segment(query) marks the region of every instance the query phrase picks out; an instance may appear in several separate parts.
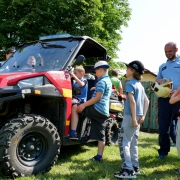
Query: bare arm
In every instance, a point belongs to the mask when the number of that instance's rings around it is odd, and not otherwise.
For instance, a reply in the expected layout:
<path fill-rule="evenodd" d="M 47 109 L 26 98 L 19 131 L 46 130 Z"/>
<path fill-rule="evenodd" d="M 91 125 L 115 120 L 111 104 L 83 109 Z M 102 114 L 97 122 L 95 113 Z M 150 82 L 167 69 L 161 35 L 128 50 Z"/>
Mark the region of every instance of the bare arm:
<path fill-rule="evenodd" d="M 96 92 L 96 96 L 92 98 L 84 103 L 85 107 L 92 105 L 96 103 L 102 98 L 103 94 L 100 92 Z"/>
<path fill-rule="evenodd" d="M 144 108 L 143 115 L 145 118 L 149 105 L 149 100 L 146 95 L 145 93 L 144 102 Z"/>
<path fill-rule="evenodd" d="M 119 81 L 119 94 L 123 94 L 123 89 L 121 81 Z"/>
<path fill-rule="evenodd" d="M 171 97 L 169 103 L 172 104 L 176 103 L 176 102 L 180 101 L 180 94 L 179 96 L 180 92 L 180 85 L 176 91 L 175 90 Z"/>
<path fill-rule="evenodd" d="M 76 82 L 77 82 L 80 87 L 83 87 L 85 84 L 85 82 L 80 81 L 78 77 L 77 79 L 77 76 L 75 74 L 71 73 L 71 77 L 73 77 Z"/>
<path fill-rule="evenodd" d="M 94 97 L 82 104 L 77 107 L 77 112 L 79 113 L 83 111 L 84 109 L 85 108 L 96 103 L 102 98 L 103 94 L 100 92 L 96 92 L 96 96 Z"/>
<path fill-rule="evenodd" d="M 130 106 L 132 118 L 132 126 L 137 127 L 138 126 L 136 118 L 136 105 L 133 94 L 132 93 L 128 93 L 129 100 L 130 102 Z"/>
<path fill-rule="evenodd" d="M 149 100 L 146 95 L 145 93 L 144 102 L 143 114 L 142 118 L 137 122 L 140 124 L 142 124 L 143 123 L 148 109 L 149 105 Z"/>
<path fill-rule="evenodd" d="M 122 87 L 119 87 L 119 94 L 123 94 L 123 90 Z"/>

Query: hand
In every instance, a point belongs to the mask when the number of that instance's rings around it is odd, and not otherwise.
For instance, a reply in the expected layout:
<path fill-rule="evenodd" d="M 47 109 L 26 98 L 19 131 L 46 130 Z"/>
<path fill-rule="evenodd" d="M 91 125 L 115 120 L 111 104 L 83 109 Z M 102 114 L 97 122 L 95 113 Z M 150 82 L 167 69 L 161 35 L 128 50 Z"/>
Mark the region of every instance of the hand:
<path fill-rule="evenodd" d="M 138 124 L 136 120 L 132 122 L 132 126 L 134 127 L 138 127 L 139 124 Z"/>
<path fill-rule="evenodd" d="M 144 121 L 145 117 L 143 115 L 141 119 L 139 119 L 138 124 L 142 124 Z"/>
<path fill-rule="evenodd" d="M 71 78 L 75 77 L 74 76 L 74 74 L 72 74 L 69 72 Z"/>
<path fill-rule="evenodd" d="M 159 84 L 161 84 L 163 80 L 164 79 L 156 79 L 156 82 Z"/>
<path fill-rule="evenodd" d="M 172 90 L 168 97 L 171 98 L 171 97 L 175 91 L 174 89 L 173 92 Z"/>
<path fill-rule="evenodd" d="M 95 89 L 95 87 L 93 87 L 89 90 L 92 91 L 96 90 Z"/>
<path fill-rule="evenodd" d="M 179 94 L 180 92 L 180 85 L 177 90 L 178 92 Z"/>
<path fill-rule="evenodd" d="M 74 74 L 74 68 L 72 67 L 68 67 L 68 69 L 67 69 L 70 74 Z"/>
<path fill-rule="evenodd" d="M 134 127 L 138 127 L 140 125 L 138 124 L 136 119 L 132 119 L 132 126 Z"/>
<path fill-rule="evenodd" d="M 85 109 L 85 107 L 84 103 L 82 104 L 80 104 L 77 108 L 77 112 L 80 113 Z"/>
<path fill-rule="evenodd" d="M 74 75 L 74 68 L 72 67 L 69 71 L 69 73 Z"/>

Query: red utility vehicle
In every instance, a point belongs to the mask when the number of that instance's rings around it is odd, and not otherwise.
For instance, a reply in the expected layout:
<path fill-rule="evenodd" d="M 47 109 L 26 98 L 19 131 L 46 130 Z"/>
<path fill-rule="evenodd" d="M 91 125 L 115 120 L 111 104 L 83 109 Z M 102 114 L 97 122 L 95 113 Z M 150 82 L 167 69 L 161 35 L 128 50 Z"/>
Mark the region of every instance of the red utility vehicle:
<path fill-rule="evenodd" d="M 74 141 L 69 139 L 69 134 L 72 100 L 72 92 L 71 79 L 68 71 L 72 66 L 82 64 L 85 59 L 108 60 L 106 49 L 92 38 L 85 36 L 73 36 L 65 34 L 61 35 L 42 36 L 39 40 L 33 42 L 29 42 L 19 46 L 18 50 L 4 63 L 0 69 L 0 157 L 0 161 L 1 171 L 4 175 L 14 177 L 48 172 L 55 163 L 57 161 L 61 146 L 76 144 L 87 141 L 90 129 L 90 119 L 80 115 L 80 118 L 85 120 L 79 122 L 77 131 L 79 135 L 80 141 Z M 112 99 L 110 112 L 112 112 L 107 122 L 107 129 L 106 134 L 107 140 L 107 144 L 113 144 L 117 142 L 118 128 L 118 122 L 122 120 L 123 106 L 122 101 Z M 35 59 L 35 62 L 31 64 L 27 61 L 30 57 Z"/>

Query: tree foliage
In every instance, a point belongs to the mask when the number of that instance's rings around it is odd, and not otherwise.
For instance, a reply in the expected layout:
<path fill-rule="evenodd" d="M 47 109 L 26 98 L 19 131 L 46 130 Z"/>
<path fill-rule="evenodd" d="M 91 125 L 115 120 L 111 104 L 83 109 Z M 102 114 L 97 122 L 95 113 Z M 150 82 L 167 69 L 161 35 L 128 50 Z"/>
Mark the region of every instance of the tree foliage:
<path fill-rule="evenodd" d="M 0 49 L 5 49 L 12 46 L 16 46 L 21 43 L 29 41 L 37 40 L 41 35 L 45 35 L 61 33 L 68 33 L 74 35 L 86 35 L 91 37 L 95 39 L 106 47 L 108 51 L 110 56 L 116 57 L 117 46 L 122 38 L 120 34 L 122 26 L 126 26 L 131 14 L 131 10 L 129 6 L 128 0 L 0 0 Z"/>

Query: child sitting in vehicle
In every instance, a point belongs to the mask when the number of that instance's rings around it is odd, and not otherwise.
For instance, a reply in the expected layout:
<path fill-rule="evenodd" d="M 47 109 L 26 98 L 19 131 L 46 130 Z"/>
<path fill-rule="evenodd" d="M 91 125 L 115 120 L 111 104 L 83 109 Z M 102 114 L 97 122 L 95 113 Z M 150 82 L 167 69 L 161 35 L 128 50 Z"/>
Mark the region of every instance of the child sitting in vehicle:
<path fill-rule="evenodd" d="M 83 67 L 82 66 L 78 66 L 77 68 L 76 66 L 73 72 L 70 72 L 72 78 L 74 78 L 72 87 L 73 91 L 72 107 L 71 120 L 71 124 L 70 135 L 70 139 L 77 139 L 76 124 L 78 123 L 78 119 L 77 106 L 82 103 L 86 102 L 87 96 L 87 88 L 88 90 L 87 84 L 87 80 L 85 79 L 84 78 L 85 71 Z"/>

